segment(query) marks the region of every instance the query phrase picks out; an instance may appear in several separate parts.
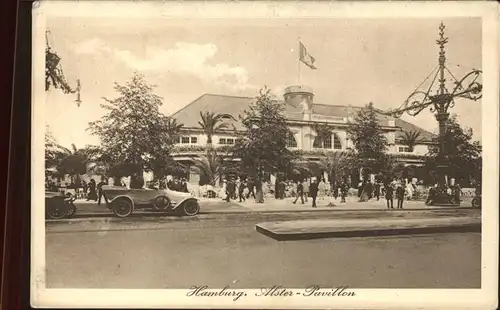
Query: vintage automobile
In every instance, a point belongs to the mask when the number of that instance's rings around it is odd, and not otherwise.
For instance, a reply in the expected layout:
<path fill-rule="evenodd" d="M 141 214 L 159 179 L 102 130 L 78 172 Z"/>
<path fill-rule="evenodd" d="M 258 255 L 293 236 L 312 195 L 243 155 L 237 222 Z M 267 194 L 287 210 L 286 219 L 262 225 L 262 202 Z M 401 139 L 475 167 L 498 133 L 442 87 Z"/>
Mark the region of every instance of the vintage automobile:
<path fill-rule="evenodd" d="M 46 218 L 53 219 L 71 218 L 76 212 L 76 207 L 74 204 L 74 196 L 64 194 L 60 192 L 45 191 L 45 208 Z"/>
<path fill-rule="evenodd" d="M 129 189 L 126 187 L 104 185 L 102 188 L 108 204 L 108 208 L 111 209 L 116 216 L 122 218 L 128 217 L 134 210 L 141 209 L 150 209 L 157 211 L 171 212 L 189 216 L 193 216 L 199 213 L 200 209 L 199 203 L 197 199 L 189 193 L 178 192 L 167 189 L 153 189 L 149 188 L 133 189 Z"/>
<path fill-rule="evenodd" d="M 430 197 L 427 200 L 426 205 L 437 206 L 459 206 L 460 204 L 460 200 L 457 201 L 457 196 L 453 193 L 449 194 L 446 189 L 447 188 L 440 188 L 438 187 L 433 190 L 429 193 Z"/>

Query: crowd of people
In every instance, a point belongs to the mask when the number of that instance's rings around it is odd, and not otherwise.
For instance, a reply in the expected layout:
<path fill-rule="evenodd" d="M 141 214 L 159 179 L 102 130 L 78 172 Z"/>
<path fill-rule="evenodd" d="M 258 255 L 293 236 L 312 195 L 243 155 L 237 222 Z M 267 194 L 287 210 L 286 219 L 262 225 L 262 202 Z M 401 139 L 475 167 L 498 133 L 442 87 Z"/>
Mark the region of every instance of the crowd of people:
<path fill-rule="evenodd" d="M 316 200 L 328 197 L 336 200 L 340 197 L 340 203 L 345 203 L 351 189 L 350 183 L 345 180 L 337 183 L 331 183 L 321 178 L 304 179 L 299 181 L 278 180 L 273 184 L 269 181 L 263 181 L 251 178 L 236 178 L 228 177 L 222 181 L 217 196 L 228 202 L 232 200 L 243 202 L 251 198 L 255 199 L 257 188 L 262 187 L 263 196 L 269 198 L 273 196 L 277 199 L 294 198 L 293 203 L 306 204 L 310 198 L 313 207 L 317 207 Z M 398 201 L 395 208 L 403 208 L 404 201 L 413 199 L 417 193 L 416 185 L 403 179 L 394 179 L 384 182 L 377 179 L 373 182 L 369 180 L 358 182 L 357 194 L 359 201 L 364 202 L 374 199 L 378 200 L 382 197 L 386 199 L 388 208 L 394 208 L 394 200 Z M 107 200 L 101 188 L 105 185 L 114 185 L 114 180 L 110 177 L 108 181 L 103 175 L 99 183 L 92 179 L 87 182 L 80 180 L 79 185 L 67 184 L 63 187 L 75 189 L 76 198 L 82 198 L 88 201 L 95 201 L 100 205 L 103 198 L 107 204 Z M 455 203 L 460 202 L 462 191 L 459 184 L 452 185 L 442 188 L 436 184 L 428 189 L 426 204 L 433 204 L 438 197 L 450 197 L 446 202 Z M 165 177 L 148 184 L 147 188 L 158 189 L 168 189 L 181 192 L 190 192 L 185 178 L 173 177 L 169 178 Z M 61 185 L 47 178 L 46 183 L 46 191 L 60 191 Z M 130 187 L 130 178 L 121 178 L 119 186 Z"/>

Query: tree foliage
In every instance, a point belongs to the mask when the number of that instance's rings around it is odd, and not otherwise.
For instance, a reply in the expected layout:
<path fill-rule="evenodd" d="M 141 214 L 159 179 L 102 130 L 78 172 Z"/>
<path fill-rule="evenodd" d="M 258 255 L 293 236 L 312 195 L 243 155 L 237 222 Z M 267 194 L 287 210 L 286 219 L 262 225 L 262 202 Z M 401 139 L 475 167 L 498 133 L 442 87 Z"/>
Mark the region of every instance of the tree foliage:
<path fill-rule="evenodd" d="M 224 158 L 215 151 L 207 151 L 206 155 L 203 155 L 199 157 L 193 157 L 192 160 L 194 164 L 191 168 L 200 175 L 200 185 L 208 184 L 214 186 L 220 179 L 223 174 L 224 170 Z"/>
<path fill-rule="evenodd" d="M 406 146 L 407 146 L 409 152 L 413 152 L 415 146 L 419 141 L 420 135 L 421 137 L 421 132 L 413 130 L 409 130 L 411 131 L 404 131 L 402 136 L 401 139 L 401 143 Z"/>
<path fill-rule="evenodd" d="M 364 167 L 368 167 L 374 170 L 380 170 L 387 166 L 391 159 L 385 154 L 388 146 L 388 142 L 378 121 L 377 113 L 371 102 L 359 111 L 352 122 L 349 122 L 347 130 L 348 138 L 353 142 L 356 153 L 357 161 L 358 165 Z M 379 171 L 371 171 L 375 173 Z"/>
<path fill-rule="evenodd" d="M 45 168 L 47 169 L 52 168 L 56 168 L 59 164 L 62 159 L 68 155 L 65 151 L 65 149 L 60 145 L 58 143 L 51 132 L 49 126 L 46 126 L 45 135 L 45 163 Z"/>
<path fill-rule="evenodd" d="M 340 152 L 333 152 L 325 154 L 325 156 L 321 158 L 320 162 L 320 167 L 327 173 L 330 180 L 337 182 L 349 176 L 351 172 L 351 169 L 355 160 L 355 154 L 349 151 L 344 152 L 342 151 Z"/>
<path fill-rule="evenodd" d="M 233 155 L 241 159 L 243 165 L 253 172 L 257 172 L 258 168 L 262 168 L 265 172 L 273 172 L 285 170 L 293 158 L 293 154 L 286 147 L 287 138 L 290 133 L 285 117 L 283 115 L 284 108 L 283 104 L 271 99 L 270 90 L 264 88 L 251 106 L 240 118 L 246 132 L 236 140 L 233 150 Z"/>
<path fill-rule="evenodd" d="M 204 112 L 200 112 L 200 116 L 201 120 L 198 123 L 201 127 L 207 137 L 207 144 L 210 145 L 212 144 L 212 138 L 215 133 L 221 130 L 229 128 L 229 123 L 225 122 L 226 119 L 234 120 L 234 118 L 229 114 L 214 113 L 209 111 Z"/>
<path fill-rule="evenodd" d="M 60 62 L 61 58 L 53 51 L 52 51 L 50 47 L 46 47 L 45 56 L 45 90 L 48 91 L 52 87 L 57 89 L 61 89 L 65 94 L 74 93 L 78 90 L 72 88 L 67 82 L 61 67 Z"/>
<path fill-rule="evenodd" d="M 89 129 L 92 134 L 99 136 L 101 143 L 101 157 L 114 166 L 121 169 L 110 169 L 115 172 L 141 179 L 143 169 L 150 170 L 159 169 L 158 163 L 165 162 L 169 157 L 169 152 L 173 142 L 172 135 L 172 128 L 180 129 L 179 124 L 174 123 L 171 119 L 164 116 L 159 110 L 163 99 L 153 92 L 154 86 L 147 83 L 142 75 L 135 73 L 131 80 L 123 85 L 115 83 L 115 89 L 119 96 L 113 99 L 103 98 L 105 102 L 100 106 L 108 112 L 99 120 L 89 123 Z"/>
<path fill-rule="evenodd" d="M 287 138 L 290 133 L 289 128 L 283 115 L 284 108 L 283 104 L 272 99 L 269 88 L 260 89 L 260 93 L 253 104 L 239 117 L 245 129 L 244 133 L 236 141 L 233 150 L 233 156 L 241 159 L 242 167 L 247 174 L 261 181 L 263 171 L 270 172 L 284 171 L 288 169 L 294 156 L 286 147 L 287 142 Z"/>
<path fill-rule="evenodd" d="M 482 152 L 482 148 L 479 142 L 472 140 L 473 132 L 471 128 L 462 128 L 459 123 L 456 115 L 452 115 L 445 123 L 445 132 L 446 162 L 449 166 L 449 172 L 450 176 L 455 177 L 457 181 L 463 184 L 468 184 L 474 181 L 478 182 L 481 175 L 482 161 L 481 156 Z M 429 147 L 428 159 L 426 163 L 427 170 L 431 175 L 436 175 L 436 168 L 439 163 L 439 137 L 435 137 L 433 145 Z"/>
<path fill-rule="evenodd" d="M 325 124 L 317 123 L 312 126 L 312 128 L 315 133 L 315 137 L 313 145 L 314 148 L 325 148 L 325 146 L 326 142 L 332 139 L 332 131 L 331 127 L 327 124 Z"/>

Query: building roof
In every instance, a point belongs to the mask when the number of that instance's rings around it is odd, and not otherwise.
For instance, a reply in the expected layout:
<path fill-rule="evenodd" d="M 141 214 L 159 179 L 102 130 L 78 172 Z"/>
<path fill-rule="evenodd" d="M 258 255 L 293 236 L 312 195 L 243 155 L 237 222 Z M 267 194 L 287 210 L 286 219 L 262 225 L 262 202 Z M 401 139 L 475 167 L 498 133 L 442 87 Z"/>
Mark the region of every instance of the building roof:
<path fill-rule="evenodd" d="M 173 117 L 187 128 L 201 128 L 197 121 L 200 121 L 200 112 L 210 111 L 214 113 L 223 113 L 232 115 L 236 118 L 244 113 L 254 101 L 256 98 L 213 94 L 204 94 L 174 114 Z M 430 142 L 435 135 L 407 121 L 378 113 L 378 119 L 381 126 L 388 126 L 390 120 L 395 120 L 395 126 L 401 128 L 397 131 L 396 138 L 397 142 L 403 135 L 404 131 L 415 131 L 420 132 L 420 140 L 423 142 Z M 355 115 L 362 107 L 335 105 L 320 104 L 314 103 L 312 109 L 313 115 L 331 117 L 338 117 L 343 118 Z M 284 113 L 287 119 L 292 121 L 294 120 L 298 121 L 303 119 L 301 108 L 286 103 Z M 241 122 L 232 122 L 236 129 L 243 129 Z"/>

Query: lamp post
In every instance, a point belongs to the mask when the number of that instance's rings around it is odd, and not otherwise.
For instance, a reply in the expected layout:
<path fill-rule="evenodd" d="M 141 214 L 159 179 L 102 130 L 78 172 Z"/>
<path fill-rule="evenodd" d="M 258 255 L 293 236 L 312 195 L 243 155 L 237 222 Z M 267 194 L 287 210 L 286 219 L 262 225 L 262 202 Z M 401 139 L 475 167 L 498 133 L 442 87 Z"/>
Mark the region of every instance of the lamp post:
<path fill-rule="evenodd" d="M 449 118 L 449 109 L 455 105 L 455 98 L 463 98 L 475 101 L 479 100 L 482 96 L 482 84 L 480 80 L 482 74 L 481 70 L 474 69 L 466 74 L 459 80 L 456 79 L 446 65 L 446 54 L 445 47 L 448 42 L 448 38 L 444 36 L 445 25 L 441 22 L 439 29 L 439 38 L 435 41 L 439 47 L 438 66 L 434 68 L 428 76 L 406 100 L 399 108 L 384 113 L 399 118 L 405 113 L 415 116 L 425 109 L 429 107 L 439 124 L 439 134 L 438 173 L 439 177 L 438 186 L 443 187 L 447 186 L 448 158 L 448 152 L 446 142 L 446 122 Z M 433 77 L 431 84 L 424 92 L 419 89 L 432 75 Z M 452 91 L 449 91 L 446 85 L 447 75 L 454 81 Z M 434 83 L 438 80 L 437 89 L 435 88 Z"/>

